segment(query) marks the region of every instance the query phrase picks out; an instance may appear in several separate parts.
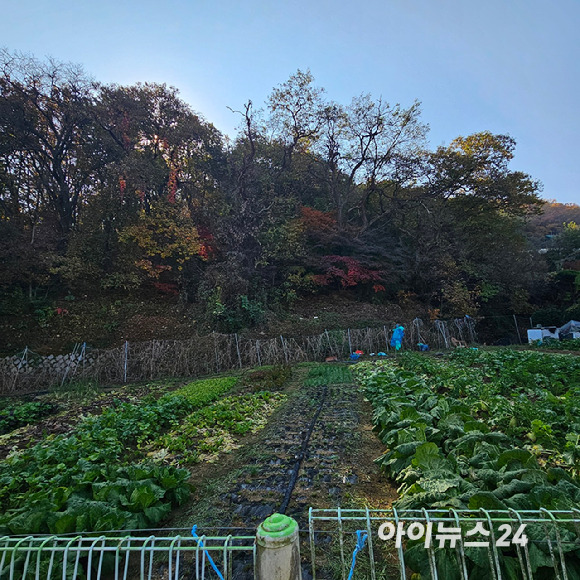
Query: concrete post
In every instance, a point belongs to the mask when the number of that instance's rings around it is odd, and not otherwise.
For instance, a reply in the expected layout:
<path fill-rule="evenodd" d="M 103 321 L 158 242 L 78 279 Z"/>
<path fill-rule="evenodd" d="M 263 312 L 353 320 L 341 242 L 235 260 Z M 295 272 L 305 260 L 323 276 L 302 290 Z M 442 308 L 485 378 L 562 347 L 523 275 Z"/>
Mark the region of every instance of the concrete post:
<path fill-rule="evenodd" d="M 302 580 L 299 546 L 299 535 L 298 524 L 294 519 L 281 514 L 275 513 L 264 521 L 257 529 L 257 550 L 255 580 Z"/>

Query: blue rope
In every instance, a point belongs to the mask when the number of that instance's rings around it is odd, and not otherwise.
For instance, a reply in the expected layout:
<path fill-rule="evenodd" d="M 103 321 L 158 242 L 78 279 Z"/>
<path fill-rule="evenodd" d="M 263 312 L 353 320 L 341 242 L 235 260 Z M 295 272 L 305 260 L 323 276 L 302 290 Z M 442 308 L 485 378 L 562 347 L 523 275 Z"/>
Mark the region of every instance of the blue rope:
<path fill-rule="evenodd" d="M 220 580 L 224 580 L 224 578 L 206 549 L 204 551 L 210 564 L 218 576 Z M 197 525 L 193 525 L 191 532 L 194 539 L 198 540 L 198 545 L 204 549 L 203 542 L 199 537 L 196 532 L 197 528 Z"/>
<path fill-rule="evenodd" d="M 357 543 L 353 552 L 351 569 L 347 580 L 352 580 L 354 572 L 356 561 L 356 557 L 358 552 L 364 549 L 368 535 L 367 531 L 361 530 L 356 530 L 357 538 Z"/>

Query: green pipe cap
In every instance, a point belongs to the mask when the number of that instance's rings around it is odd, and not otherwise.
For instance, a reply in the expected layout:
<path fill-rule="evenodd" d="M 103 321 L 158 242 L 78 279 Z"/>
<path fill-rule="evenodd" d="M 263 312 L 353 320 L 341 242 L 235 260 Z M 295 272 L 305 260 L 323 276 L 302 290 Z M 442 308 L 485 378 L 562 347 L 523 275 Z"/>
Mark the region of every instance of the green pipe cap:
<path fill-rule="evenodd" d="M 258 528 L 258 534 L 264 537 L 278 538 L 292 535 L 296 530 L 298 526 L 297 522 L 292 518 L 282 514 L 276 513 L 266 519 Z"/>

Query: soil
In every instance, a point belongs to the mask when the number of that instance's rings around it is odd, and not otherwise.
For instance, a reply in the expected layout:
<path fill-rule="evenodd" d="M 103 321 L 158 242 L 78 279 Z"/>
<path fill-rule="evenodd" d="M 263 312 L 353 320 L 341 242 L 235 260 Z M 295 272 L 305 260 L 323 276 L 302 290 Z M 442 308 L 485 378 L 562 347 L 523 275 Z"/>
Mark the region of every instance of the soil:
<path fill-rule="evenodd" d="M 324 296 L 314 296 L 300 300 L 293 304 L 286 316 L 279 319 L 270 321 L 265 329 L 258 329 L 267 333 L 289 335 L 319 334 L 327 330 L 351 328 L 378 327 L 403 320 L 411 319 L 417 316 L 425 316 L 425 312 L 417 305 L 407 304 L 402 307 L 397 303 L 377 304 L 356 301 L 348 296 L 339 294 Z"/>
<path fill-rule="evenodd" d="M 355 385 L 347 384 L 312 387 L 300 386 L 308 368 L 296 367 L 293 378 L 284 390 L 289 399 L 272 417 L 264 430 L 244 440 L 242 447 L 229 454 L 220 456 L 219 463 L 202 465 L 192 470 L 193 498 L 188 504 L 174 513 L 174 517 L 166 524 L 168 528 L 190 528 L 197 524 L 199 533 L 218 535 L 253 535 L 258 525 L 271 514 L 280 511 L 288 494 L 293 472 L 299 460 L 315 416 L 319 412 L 310 436 L 285 513 L 298 521 L 301 530 L 308 530 L 308 508 L 389 508 L 397 496 L 396 489 L 373 461 L 386 450 L 372 431 L 370 404 L 364 400 Z M 249 571 L 251 567 L 241 557 L 233 574 L 236 579 L 254 578 Z M 305 541 L 301 547 L 303 560 L 309 559 L 308 546 Z M 311 577 L 306 566 L 303 571 L 303 580 Z M 324 571 L 319 569 L 319 578 L 325 578 Z M 320 541 L 330 541 L 326 534 Z"/>

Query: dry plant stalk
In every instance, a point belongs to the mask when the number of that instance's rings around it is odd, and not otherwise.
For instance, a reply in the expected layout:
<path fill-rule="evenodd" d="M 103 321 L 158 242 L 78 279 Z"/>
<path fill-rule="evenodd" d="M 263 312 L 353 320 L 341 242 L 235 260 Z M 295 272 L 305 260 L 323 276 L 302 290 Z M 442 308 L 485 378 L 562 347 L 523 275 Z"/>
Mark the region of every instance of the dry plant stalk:
<path fill-rule="evenodd" d="M 55 357 L 33 357 L 26 360 L 15 357 L 0 358 L 0 394 L 37 393 L 65 381 L 90 380 L 109 385 L 176 377 L 195 377 L 224 372 L 244 367 L 287 364 L 309 361 L 323 361 L 328 357 L 347 358 L 349 354 L 349 336 L 353 350 L 362 350 L 366 353 L 388 352 L 391 330 L 402 321 L 390 321 L 382 327 L 326 331 L 316 336 L 280 337 L 256 340 L 237 335 L 211 334 L 180 341 L 156 340 L 127 344 L 117 348 L 88 350 L 81 355 L 62 355 L 59 364 L 55 364 Z M 418 319 L 403 324 L 406 329 L 404 346 L 413 349 L 418 342 L 429 344 L 433 348 L 448 348 L 452 340 L 472 345 L 476 339 L 473 319 L 458 319 L 448 322 L 439 321 L 427 324 Z"/>

